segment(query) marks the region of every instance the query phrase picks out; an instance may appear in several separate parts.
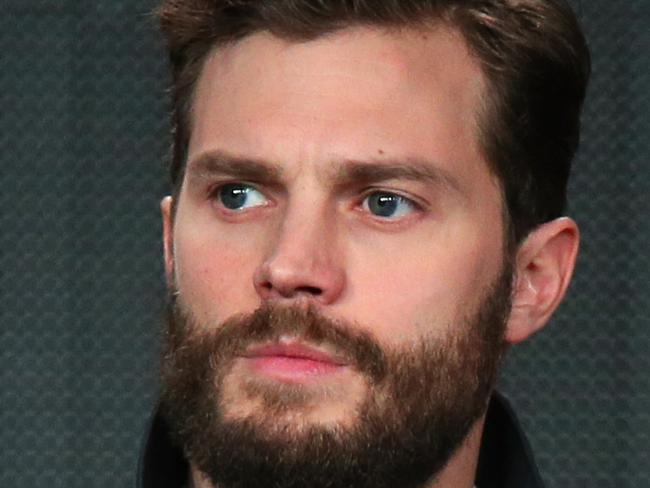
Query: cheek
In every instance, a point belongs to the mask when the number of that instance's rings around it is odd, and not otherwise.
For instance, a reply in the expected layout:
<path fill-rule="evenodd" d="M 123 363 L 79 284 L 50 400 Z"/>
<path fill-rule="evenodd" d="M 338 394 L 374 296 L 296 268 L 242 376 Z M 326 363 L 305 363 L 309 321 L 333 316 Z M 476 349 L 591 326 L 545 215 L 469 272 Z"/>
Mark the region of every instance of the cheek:
<path fill-rule="evenodd" d="M 204 236 L 177 231 L 175 245 L 175 282 L 185 302 L 201 320 L 212 321 L 220 321 L 236 313 L 254 308 L 257 301 L 252 278 L 256 265 L 260 258 L 254 247 L 235 245 L 224 238 L 220 238 L 216 235 Z"/>
<path fill-rule="evenodd" d="M 373 334 L 389 343 L 400 342 L 431 334 L 443 334 L 478 305 L 483 291 L 497 272 L 499 256 L 472 235 L 467 235 L 461 244 L 457 239 L 447 243 L 446 239 L 418 241 L 428 243 L 424 245 L 403 243 L 385 247 L 370 255 L 364 249 L 357 249 L 350 261 L 351 299 L 360 304 L 357 321 L 373 328 Z"/>

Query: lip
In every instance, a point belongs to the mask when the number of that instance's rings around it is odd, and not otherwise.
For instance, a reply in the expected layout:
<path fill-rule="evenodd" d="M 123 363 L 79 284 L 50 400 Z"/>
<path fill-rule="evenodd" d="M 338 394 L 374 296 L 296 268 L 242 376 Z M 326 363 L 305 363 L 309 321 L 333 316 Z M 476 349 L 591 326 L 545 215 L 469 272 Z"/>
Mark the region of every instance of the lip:
<path fill-rule="evenodd" d="M 282 357 L 290 359 L 307 360 L 329 364 L 337 366 L 344 366 L 346 363 L 342 359 L 310 346 L 297 341 L 284 343 L 276 343 L 250 348 L 243 356 L 250 358 L 265 358 Z"/>
<path fill-rule="evenodd" d="M 292 383 L 308 383 L 328 377 L 343 370 L 347 364 L 341 358 L 316 348 L 297 341 L 290 341 L 251 347 L 242 355 L 248 364 L 252 372 L 280 381 Z"/>

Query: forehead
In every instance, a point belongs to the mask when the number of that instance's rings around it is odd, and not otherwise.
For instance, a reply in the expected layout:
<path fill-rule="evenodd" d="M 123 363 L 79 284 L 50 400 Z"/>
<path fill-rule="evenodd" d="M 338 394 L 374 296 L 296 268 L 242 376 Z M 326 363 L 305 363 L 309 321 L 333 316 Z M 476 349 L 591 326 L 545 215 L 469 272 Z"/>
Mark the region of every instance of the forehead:
<path fill-rule="evenodd" d="M 385 153 L 392 158 L 412 158 L 446 162 L 460 171 L 469 171 L 479 163 L 486 170 L 478 145 L 476 118 L 484 87 L 482 73 L 459 34 L 450 28 L 441 26 L 425 30 L 384 30 L 369 28 L 348 29 L 305 42 L 286 41 L 265 32 L 254 34 L 236 43 L 219 47 L 208 57 L 197 84 L 191 117 L 192 129 L 189 151 L 189 160 L 206 151 L 223 150 L 248 157 L 269 159 L 283 163 L 327 161 L 334 159 L 363 159 Z"/>

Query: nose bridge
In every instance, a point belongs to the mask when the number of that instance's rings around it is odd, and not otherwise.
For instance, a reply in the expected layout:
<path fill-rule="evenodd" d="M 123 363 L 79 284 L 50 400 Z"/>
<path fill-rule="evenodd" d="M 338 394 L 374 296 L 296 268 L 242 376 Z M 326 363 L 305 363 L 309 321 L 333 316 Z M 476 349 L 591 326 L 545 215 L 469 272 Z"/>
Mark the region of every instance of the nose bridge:
<path fill-rule="evenodd" d="M 336 230 L 326 203 L 317 198 L 300 200 L 296 199 L 288 207 L 278 233 L 277 240 L 274 252 L 276 258 L 282 260 L 287 259 L 301 261 L 303 265 L 308 264 L 314 267 L 325 265 L 328 259 L 326 242 L 335 239 Z"/>
<path fill-rule="evenodd" d="M 343 256 L 338 244 L 336 211 L 325 197 L 317 196 L 315 192 L 300 195 L 290 199 L 274 236 L 267 257 L 256 272 L 255 286 L 262 299 L 291 299 L 305 296 L 323 303 L 330 303 L 336 300 L 342 291 L 345 282 Z"/>

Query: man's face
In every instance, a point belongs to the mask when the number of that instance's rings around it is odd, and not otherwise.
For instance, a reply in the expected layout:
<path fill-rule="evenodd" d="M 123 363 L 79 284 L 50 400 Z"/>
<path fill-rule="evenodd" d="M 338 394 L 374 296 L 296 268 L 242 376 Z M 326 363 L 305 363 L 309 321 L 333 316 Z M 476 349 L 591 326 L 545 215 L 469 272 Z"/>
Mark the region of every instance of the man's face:
<path fill-rule="evenodd" d="M 504 259 L 502 208 L 499 185 L 479 151 L 476 123 L 483 87 L 482 74 L 458 35 L 443 28 L 430 31 L 383 33 L 368 29 L 349 30 L 302 44 L 284 41 L 267 34 L 257 34 L 214 52 L 207 61 L 196 87 L 187 167 L 174 218 L 166 211 L 168 273 L 176 296 L 176 324 L 192 330 L 175 338 L 201 348 L 227 330 L 226 338 L 242 323 L 251 336 L 222 341 L 221 350 L 233 354 L 218 358 L 196 354 L 215 365 L 207 382 L 215 387 L 214 408 L 221 421 L 263 426 L 271 414 L 278 438 L 300 431 L 355 429 L 369 404 L 390 404 L 391 392 L 376 386 L 383 378 L 356 362 L 358 349 L 346 345 L 362 343 L 376 352 L 375 360 L 397 368 L 401 357 L 415 358 L 402 363 L 475 377 L 480 371 L 463 371 L 462 354 L 476 352 L 485 337 L 493 337 L 489 348 L 500 349 L 500 337 L 471 334 L 487 324 L 502 330 L 510 278 Z M 263 316 L 262 334 L 255 335 L 250 325 L 254 311 Z M 341 342 L 322 331 L 323 324 L 341 332 Z M 429 362 L 423 353 L 432 345 L 439 359 Z M 439 384 L 427 384 L 422 387 L 444 390 Z M 193 340 L 204 333 L 210 340 Z"/>

